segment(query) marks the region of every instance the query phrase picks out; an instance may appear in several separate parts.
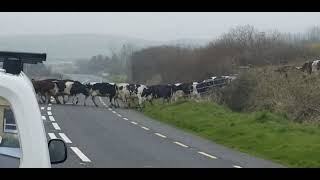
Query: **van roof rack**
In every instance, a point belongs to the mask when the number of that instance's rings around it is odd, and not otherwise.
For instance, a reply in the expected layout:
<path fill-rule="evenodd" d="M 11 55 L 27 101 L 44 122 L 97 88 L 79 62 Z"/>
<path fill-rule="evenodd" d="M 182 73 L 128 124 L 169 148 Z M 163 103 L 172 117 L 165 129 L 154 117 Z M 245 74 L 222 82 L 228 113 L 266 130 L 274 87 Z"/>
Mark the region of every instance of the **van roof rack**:
<path fill-rule="evenodd" d="M 46 60 L 47 55 L 44 53 L 38 53 L 18 52 L 14 52 L 4 51 L 0 51 L 0 62 L 3 62 L 3 69 L 5 69 L 7 73 L 16 74 L 20 74 L 21 71 L 23 71 L 23 64 L 34 64 L 41 63 Z"/>

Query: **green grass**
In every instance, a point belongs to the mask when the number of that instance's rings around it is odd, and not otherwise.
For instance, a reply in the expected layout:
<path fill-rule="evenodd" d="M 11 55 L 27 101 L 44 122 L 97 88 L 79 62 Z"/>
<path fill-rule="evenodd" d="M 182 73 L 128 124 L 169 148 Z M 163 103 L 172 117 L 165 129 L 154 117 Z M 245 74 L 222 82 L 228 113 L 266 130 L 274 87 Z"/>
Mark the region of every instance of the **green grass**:
<path fill-rule="evenodd" d="M 106 78 L 110 81 L 116 83 L 122 83 L 127 82 L 127 76 L 125 75 L 111 75 L 107 77 Z"/>
<path fill-rule="evenodd" d="M 152 106 L 150 105 L 146 106 L 143 112 L 150 117 L 188 131 L 205 138 L 226 146 L 249 154 L 276 162 L 289 167 L 320 167 L 320 125 L 308 125 L 295 123 L 286 119 L 285 116 L 278 115 L 267 112 L 243 113 L 233 112 L 227 108 L 211 103 L 181 102 L 169 104 L 156 103 Z"/>

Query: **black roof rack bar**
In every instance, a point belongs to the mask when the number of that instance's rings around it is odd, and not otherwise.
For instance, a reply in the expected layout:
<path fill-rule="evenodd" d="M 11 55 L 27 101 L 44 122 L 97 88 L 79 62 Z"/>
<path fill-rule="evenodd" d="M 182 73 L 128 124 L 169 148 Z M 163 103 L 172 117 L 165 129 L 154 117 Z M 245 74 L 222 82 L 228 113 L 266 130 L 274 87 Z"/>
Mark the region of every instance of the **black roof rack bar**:
<path fill-rule="evenodd" d="M 3 62 L 3 69 L 5 69 L 7 73 L 16 74 L 20 74 L 21 71 L 23 71 L 23 64 L 34 64 L 41 63 L 46 60 L 47 55 L 44 53 L 36 53 L 18 52 L 0 51 L 0 62 Z"/>
<path fill-rule="evenodd" d="M 33 64 L 40 63 L 47 60 L 46 59 L 47 55 L 44 53 L 36 53 L 18 52 L 0 51 L 0 62 L 2 62 L 6 59 L 14 58 L 18 59 L 22 61 L 22 63 Z"/>

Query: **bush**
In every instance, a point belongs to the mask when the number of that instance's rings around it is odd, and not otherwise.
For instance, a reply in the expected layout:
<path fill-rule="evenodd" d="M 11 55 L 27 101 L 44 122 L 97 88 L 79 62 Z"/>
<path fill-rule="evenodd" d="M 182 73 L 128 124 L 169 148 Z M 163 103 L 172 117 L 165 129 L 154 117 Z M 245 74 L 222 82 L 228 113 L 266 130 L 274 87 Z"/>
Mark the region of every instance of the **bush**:
<path fill-rule="evenodd" d="M 257 83 L 256 80 L 252 74 L 252 72 L 248 72 L 243 74 L 237 79 L 233 81 L 230 85 L 224 88 L 221 92 L 221 98 L 220 102 L 224 103 L 225 104 L 233 110 L 237 111 L 241 111 L 245 110 L 248 105 L 250 97 L 251 93 L 252 94 Z"/>
<path fill-rule="evenodd" d="M 224 103 L 234 110 L 241 111 L 268 111 L 278 113 L 284 116 L 299 122 L 318 122 L 320 119 L 320 78 L 316 75 L 307 75 L 293 68 L 281 73 L 276 71 L 279 67 L 267 67 L 263 68 L 251 69 L 248 73 L 240 76 L 238 80 L 234 81 L 231 86 L 224 89 L 222 95 L 223 104 Z"/>

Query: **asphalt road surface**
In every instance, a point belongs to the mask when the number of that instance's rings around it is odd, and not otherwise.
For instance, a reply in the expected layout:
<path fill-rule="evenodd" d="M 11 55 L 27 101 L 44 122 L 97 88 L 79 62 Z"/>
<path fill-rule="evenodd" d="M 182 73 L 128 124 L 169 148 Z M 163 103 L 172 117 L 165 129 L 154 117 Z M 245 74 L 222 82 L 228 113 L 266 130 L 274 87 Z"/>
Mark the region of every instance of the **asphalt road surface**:
<path fill-rule="evenodd" d="M 68 157 L 67 161 L 61 164 L 53 165 L 54 168 L 91 168 L 95 167 L 116 168 L 182 168 L 186 167 L 197 168 L 275 168 L 283 166 L 262 159 L 253 157 L 243 153 L 235 151 L 162 123 L 149 118 L 137 111 L 126 109 L 114 109 L 108 107 L 108 99 L 102 97 L 99 101 L 99 107 L 95 107 L 89 98 L 87 106 L 79 105 L 58 105 L 53 103 L 48 105 L 40 105 L 44 123 L 48 139 L 53 138 L 61 138 L 67 143 L 68 149 Z"/>

